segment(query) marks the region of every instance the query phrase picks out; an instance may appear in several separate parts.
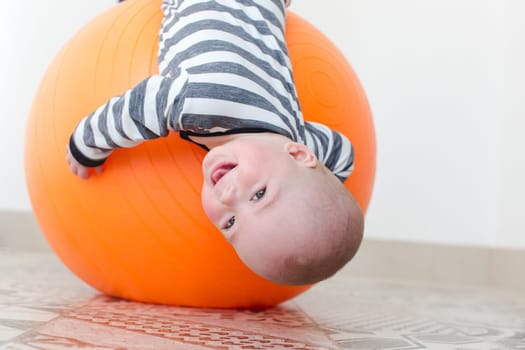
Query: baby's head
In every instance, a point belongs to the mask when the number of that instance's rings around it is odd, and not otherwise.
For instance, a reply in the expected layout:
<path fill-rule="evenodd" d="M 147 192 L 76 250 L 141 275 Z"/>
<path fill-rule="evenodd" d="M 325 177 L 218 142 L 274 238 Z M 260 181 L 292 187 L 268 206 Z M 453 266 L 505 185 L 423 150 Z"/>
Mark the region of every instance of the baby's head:
<path fill-rule="evenodd" d="M 293 142 L 279 135 L 264 134 L 240 134 L 210 151 L 203 162 L 204 182 L 202 192 L 202 201 L 204 209 L 210 219 L 223 233 L 246 265 L 256 273 L 276 283 L 298 285 L 314 283 L 329 277 L 341 268 L 354 256 L 362 239 L 363 227 L 363 216 L 358 205 L 339 180 L 317 160 L 315 156 L 306 146 Z"/>

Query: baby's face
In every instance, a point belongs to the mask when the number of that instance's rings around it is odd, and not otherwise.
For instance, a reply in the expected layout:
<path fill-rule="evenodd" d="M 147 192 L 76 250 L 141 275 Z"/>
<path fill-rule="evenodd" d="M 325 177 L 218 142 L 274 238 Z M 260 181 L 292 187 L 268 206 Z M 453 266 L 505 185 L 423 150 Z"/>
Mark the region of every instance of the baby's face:
<path fill-rule="evenodd" d="M 291 250 L 297 250 L 298 242 L 302 241 L 301 237 L 280 234 L 283 224 L 290 224 L 290 217 L 294 225 L 303 225 L 308 223 L 305 217 L 297 217 L 295 210 L 295 199 L 302 189 L 301 174 L 309 168 L 302 160 L 298 160 L 286 150 L 282 143 L 270 142 L 253 137 L 243 137 L 214 148 L 208 153 L 203 162 L 204 183 L 202 190 L 202 205 L 208 217 L 234 247 L 239 255 L 251 268 L 260 273 L 273 262 L 279 264 L 286 258 Z"/>

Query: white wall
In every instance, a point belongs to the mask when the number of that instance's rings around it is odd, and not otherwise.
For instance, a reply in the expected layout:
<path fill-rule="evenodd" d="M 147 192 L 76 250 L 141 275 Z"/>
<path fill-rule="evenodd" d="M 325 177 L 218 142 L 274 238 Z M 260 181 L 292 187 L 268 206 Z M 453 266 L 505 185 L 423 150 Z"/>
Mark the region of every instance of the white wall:
<path fill-rule="evenodd" d="M 523 19 L 525 12 L 524 2 L 517 0 L 423 0 L 364 0 L 334 1 L 321 10 L 317 2 L 296 0 L 293 8 L 324 31 L 344 52 L 358 73 L 368 94 L 374 115 L 378 140 L 378 172 L 375 190 L 367 221 L 368 237 L 431 242 L 512 247 L 525 247 L 525 225 L 520 218 L 525 188 L 521 180 L 525 178 L 525 138 L 520 137 L 525 125 L 523 100 L 525 27 Z"/>
<path fill-rule="evenodd" d="M 1 49 L 0 60 L 0 97 L 2 128 L 2 137 L 0 137 L 0 156 L 3 171 L 0 172 L 0 209 L 21 210 L 30 210 L 30 205 L 24 181 L 23 150 L 25 127 L 33 97 L 48 65 L 59 50 L 71 36 L 89 20 L 105 9 L 115 4 L 112 0 L 69 1 L 64 0 L 26 0 L 22 1 L 2 1 L 0 5 L 0 45 Z"/>
<path fill-rule="evenodd" d="M 521 184 L 525 176 L 525 142 L 521 135 L 525 123 L 520 117 L 525 115 L 523 100 L 525 49 L 524 3 L 520 0 L 347 0 L 321 2 L 314 0 L 294 0 L 292 9 L 315 24 L 339 46 L 349 59 L 363 82 L 374 113 L 378 143 L 378 170 L 375 189 L 367 221 L 367 236 L 375 238 L 493 246 L 525 247 L 525 224 L 520 219 L 522 198 L 525 194 L 525 186 Z M 30 209 L 23 180 L 23 131 L 32 96 L 48 62 L 67 37 L 89 18 L 115 2 L 107 0 L 73 2 L 62 0 L 40 2 L 33 0 L 8 4 L 10 11 L 2 11 L 1 31 L 2 47 L 13 47 L 0 57 L 3 80 L 1 97 L 6 108 L 3 114 L 5 133 L 0 149 L 4 165 L 11 164 L 13 170 L 3 171 L 0 185 L 0 209 Z M 27 54 L 27 47 L 30 41 L 32 52 Z"/>
<path fill-rule="evenodd" d="M 500 174 L 501 186 L 499 196 L 499 230 L 494 236 L 497 243 L 513 246 L 525 246 L 525 225 L 524 221 L 525 197 L 525 70 L 525 1 L 506 1 L 507 9 L 506 28 L 504 40 L 505 49 L 504 66 L 505 88 L 504 114 L 499 117 L 501 131 Z"/>

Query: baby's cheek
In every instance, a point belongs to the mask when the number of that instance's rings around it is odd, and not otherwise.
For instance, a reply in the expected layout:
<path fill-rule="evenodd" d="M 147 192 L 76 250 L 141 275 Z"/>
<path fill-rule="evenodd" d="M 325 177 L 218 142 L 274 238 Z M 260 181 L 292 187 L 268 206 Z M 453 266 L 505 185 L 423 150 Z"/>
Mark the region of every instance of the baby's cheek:
<path fill-rule="evenodd" d="M 209 189 L 203 187 L 201 194 L 201 202 L 205 213 L 212 223 L 217 226 L 220 219 L 221 213 L 219 206 L 219 204 Z"/>

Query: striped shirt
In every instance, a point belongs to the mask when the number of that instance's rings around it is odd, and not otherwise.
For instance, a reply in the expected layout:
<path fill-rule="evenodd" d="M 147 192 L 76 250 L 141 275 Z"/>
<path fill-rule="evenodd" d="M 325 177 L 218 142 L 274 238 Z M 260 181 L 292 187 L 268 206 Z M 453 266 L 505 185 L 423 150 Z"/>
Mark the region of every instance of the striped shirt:
<path fill-rule="evenodd" d="M 327 167 L 343 182 L 353 169 L 353 147 L 345 136 L 319 123 L 304 122 L 293 81 L 290 61 L 284 37 L 285 9 L 283 0 L 164 0 L 162 6 L 164 15 L 161 26 L 158 57 L 160 74 L 151 76 L 123 94 L 113 98 L 79 123 L 70 140 L 70 150 L 75 159 L 85 166 L 100 166 L 115 148 L 132 147 L 146 140 L 168 136 L 170 131 L 175 131 L 190 142 L 192 136 L 207 137 L 243 133 L 270 132 L 283 135 L 294 141 L 306 144 Z"/>

